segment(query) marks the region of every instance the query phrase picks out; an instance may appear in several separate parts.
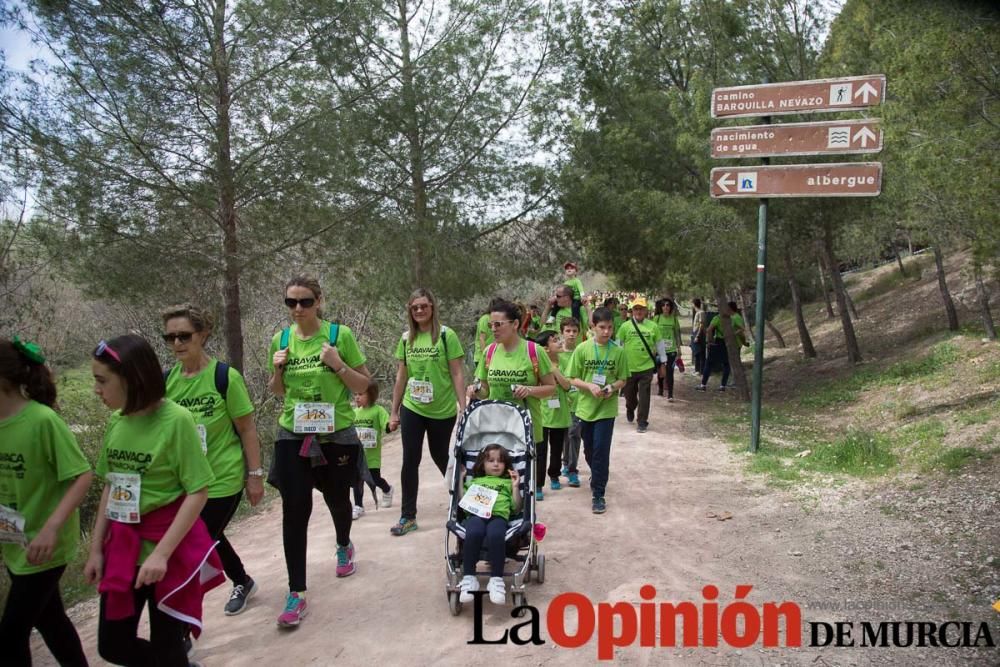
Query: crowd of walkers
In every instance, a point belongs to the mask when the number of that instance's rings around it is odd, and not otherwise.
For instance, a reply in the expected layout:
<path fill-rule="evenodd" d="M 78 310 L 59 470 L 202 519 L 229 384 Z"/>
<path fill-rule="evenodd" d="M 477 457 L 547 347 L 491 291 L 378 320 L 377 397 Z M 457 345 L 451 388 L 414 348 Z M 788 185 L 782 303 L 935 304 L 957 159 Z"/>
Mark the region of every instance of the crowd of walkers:
<path fill-rule="evenodd" d="M 401 537 L 418 529 L 419 470 L 425 443 L 436 468 L 445 475 L 455 421 L 469 402 L 488 398 L 522 405 L 531 415 L 536 456 L 535 497 L 581 486 L 580 448 L 588 468 L 591 510 L 597 515 L 606 512 L 611 449 L 620 396 L 625 398 L 626 421 L 643 434 L 649 427 L 652 386 L 671 403 L 676 393 L 675 372 L 684 373 L 681 312 L 672 298 L 651 299 L 642 294 L 585 292 L 575 263 L 565 263 L 565 277 L 544 306 L 494 299 L 477 323 L 473 339 L 475 371 L 466 378 L 465 350 L 455 330 L 441 322 L 438 304 L 430 290 L 416 289 L 405 303 L 407 326 L 395 346 L 396 372 L 388 410 L 378 404 L 380 389 L 366 365 L 367 357 L 350 327 L 323 317 L 323 290 L 315 278 L 300 276 L 287 281 L 283 296 L 291 323 L 272 336 L 268 357 L 268 389 L 281 400 L 270 468 L 264 470 L 252 403 L 241 373 L 205 351 L 214 326 L 211 315 L 195 305 L 181 304 L 162 311 L 163 339 L 174 360 L 166 371 L 147 339 L 131 334 L 100 341 L 90 354 L 95 393 L 111 411 L 94 471 L 57 410 L 56 388 L 41 348 L 16 336 L 0 340 L 0 545 L 11 583 L 0 626 L 5 665 L 31 665 L 29 637 L 35 627 L 60 665 L 87 665 L 79 638 L 63 607 L 58 581 L 80 543 L 79 508 L 95 476 L 104 482 L 83 574 L 101 593 L 97 650 L 111 664 L 188 666 L 194 640 L 202 631 L 202 597 L 228 578 L 232 588 L 222 613 L 239 615 L 258 589 L 225 531 L 245 495 L 252 506 L 262 501 L 266 480 L 281 497 L 281 533 L 289 588 L 276 625 L 294 629 L 308 615 L 306 549 L 314 489 L 320 491 L 336 531 L 335 576 L 346 577 L 357 573 L 351 525 L 363 515 L 366 485 L 381 507 L 392 507 L 398 488 L 382 476 L 382 437 L 398 429 L 401 437 L 400 514 L 389 533 Z M 730 374 L 720 316 L 695 298 L 690 315 L 691 358 L 703 391 L 716 365 L 722 368 L 721 390 Z M 475 470 L 485 479 L 496 475 L 515 477 L 513 494 L 507 481 L 508 505 L 519 506 L 516 477 L 502 452 L 486 452 Z M 741 344 L 745 327 L 734 302 L 722 305 Z M 139 621 L 145 608 L 149 616 L 148 638 L 140 637 Z M 504 591 L 491 580 L 491 600 L 502 601 Z M 490 539 L 485 522 L 477 539 Z"/>

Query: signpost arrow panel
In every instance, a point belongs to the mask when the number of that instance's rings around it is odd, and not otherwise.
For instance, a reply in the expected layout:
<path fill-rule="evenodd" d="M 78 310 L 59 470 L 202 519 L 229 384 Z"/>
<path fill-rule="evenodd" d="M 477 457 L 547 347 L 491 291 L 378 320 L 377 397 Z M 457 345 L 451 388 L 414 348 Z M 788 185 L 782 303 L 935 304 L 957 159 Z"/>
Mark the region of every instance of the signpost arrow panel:
<path fill-rule="evenodd" d="M 787 165 L 713 168 L 711 172 L 711 197 L 716 198 L 826 197 L 870 197 L 879 195 L 881 188 L 882 164 L 875 162 Z"/>
<path fill-rule="evenodd" d="M 872 107 L 882 104 L 885 90 L 885 76 L 880 74 L 864 76 L 721 88 L 713 89 L 711 112 L 712 118 L 726 118 L 785 115 L 798 113 L 847 111 Z"/>
<path fill-rule="evenodd" d="M 877 153 L 882 150 L 883 136 L 879 120 L 857 120 L 808 123 L 792 123 L 777 125 L 743 126 L 712 129 L 711 137 L 713 158 L 739 158 L 787 155 L 810 155 L 864 153 Z"/>

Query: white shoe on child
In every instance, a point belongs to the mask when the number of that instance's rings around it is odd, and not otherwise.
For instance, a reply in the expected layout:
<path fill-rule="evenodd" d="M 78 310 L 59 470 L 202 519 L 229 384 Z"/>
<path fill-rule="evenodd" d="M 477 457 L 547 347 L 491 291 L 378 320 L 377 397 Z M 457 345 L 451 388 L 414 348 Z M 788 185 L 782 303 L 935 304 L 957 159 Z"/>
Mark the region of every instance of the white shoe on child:
<path fill-rule="evenodd" d="M 459 601 L 463 603 L 471 603 L 474 599 L 473 592 L 480 589 L 479 580 L 473 575 L 464 575 L 460 583 L 460 588 Z"/>
<path fill-rule="evenodd" d="M 390 486 L 389 490 L 382 492 L 381 506 L 387 508 L 391 507 L 393 498 L 394 487 Z"/>
<path fill-rule="evenodd" d="M 498 605 L 504 605 L 506 602 L 506 594 L 504 581 L 502 577 L 490 577 L 487 587 L 491 603 Z"/>
<path fill-rule="evenodd" d="M 355 520 L 359 519 L 360 517 L 364 515 L 365 511 L 363 507 L 354 504 L 352 511 L 352 519 Z"/>

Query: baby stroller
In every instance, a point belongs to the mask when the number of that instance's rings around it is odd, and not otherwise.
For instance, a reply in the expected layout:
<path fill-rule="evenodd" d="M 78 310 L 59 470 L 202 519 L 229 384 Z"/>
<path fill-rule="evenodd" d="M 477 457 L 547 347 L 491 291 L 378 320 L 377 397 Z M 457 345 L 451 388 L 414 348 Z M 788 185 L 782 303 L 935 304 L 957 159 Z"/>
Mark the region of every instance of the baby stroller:
<path fill-rule="evenodd" d="M 459 471 L 463 468 L 469 476 L 480 450 L 488 444 L 500 444 L 510 452 L 515 468 L 520 476 L 522 503 L 521 512 L 511 515 L 505 539 L 507 562 L 503 573 L 514 607 L 526 604 L 525 584 L 534 570 L 537 583 L 543 583 L 545 574 L 545 556 L 539 553 L 533 529 L 536 517 L 535 495 L 534 450 L 531 417 L 526 409 L 506 402 L 491 400 L 472 402 L 463 414 L 457 430 L 452 454 L 455 460 L 454 471 L 449 483 L 451 496 L 446 535 L 446 591 L 452 615 L 459 615 L 463 606 L 459 599 L 459 584 L 463 576 L 464 512 L 458 505 L 464 493 Z M 486 552 L 483 548 L 476 576 L 486 576 L 489 569 L 483 569 Z"/>

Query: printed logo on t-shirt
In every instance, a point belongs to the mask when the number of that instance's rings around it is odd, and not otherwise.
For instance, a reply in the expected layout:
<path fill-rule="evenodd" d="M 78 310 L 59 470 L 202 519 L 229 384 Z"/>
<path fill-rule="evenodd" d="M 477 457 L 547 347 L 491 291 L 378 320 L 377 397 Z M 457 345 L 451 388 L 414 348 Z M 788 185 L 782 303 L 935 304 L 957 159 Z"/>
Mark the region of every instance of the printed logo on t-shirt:
<path fill-rule="evenodd" d="M 175 402 L 184 407 L 194 414 L 199 421 L 213 417 L 217 396 L 210 394 L 200 396 L 177 399 Z"/>
<path fill-rule="evenodd" d="M 106 457 L 109 465 L 117 469 L 121 469 L 131 471 L 140 475 L 145 473 L 152 461 L 153 456 L 149 453 L 122 449 L 108 448 Z"/>
<path fill-rule="evenodd" d="M 9 453 L 5 452 L 0 452 L 0 476 L 7 476 L 12 475 L 18 479 L 24 479 L 26 472 L 26 468 L 24 464 L 24 455 L 18 452 Z"/>

